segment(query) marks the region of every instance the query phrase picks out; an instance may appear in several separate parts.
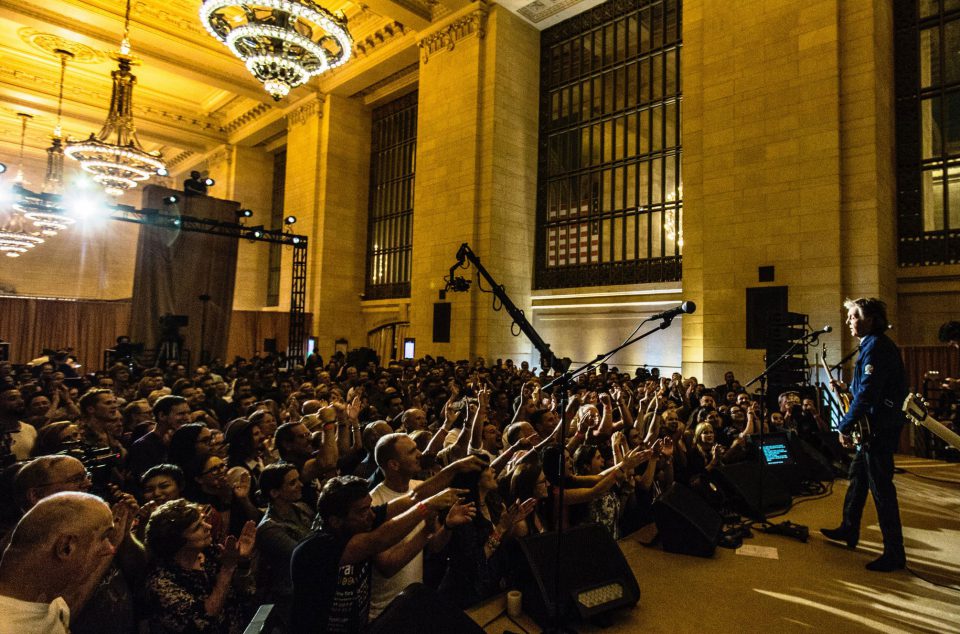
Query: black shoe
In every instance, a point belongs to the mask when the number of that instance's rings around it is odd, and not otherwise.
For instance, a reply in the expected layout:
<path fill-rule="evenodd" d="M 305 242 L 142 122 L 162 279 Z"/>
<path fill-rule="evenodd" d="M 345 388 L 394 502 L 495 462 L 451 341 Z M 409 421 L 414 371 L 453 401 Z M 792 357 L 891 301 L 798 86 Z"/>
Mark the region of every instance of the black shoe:
<path fill-rule="evenodd" d="M 905 555 L 893 555 L 885 553 L 877 559 L 866 564 L 865 568 L 871 571 L 886 572 L 890 572 L 905 568 Z"/>
<path fill-rule="evenodd" d="M 849 548 L 853 548 L 857 545 L 859 538 L 858 534 L 856 534 L 842 526 L 835 529 L 820 528 L 821 534 L 831 540 L 845 542 Z"/>

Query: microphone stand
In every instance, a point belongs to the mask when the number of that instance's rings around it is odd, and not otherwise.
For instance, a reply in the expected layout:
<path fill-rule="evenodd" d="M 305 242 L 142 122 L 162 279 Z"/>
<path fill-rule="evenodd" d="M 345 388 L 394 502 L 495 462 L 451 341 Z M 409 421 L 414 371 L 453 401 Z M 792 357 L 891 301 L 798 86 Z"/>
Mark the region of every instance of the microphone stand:
<path fill-rule="evenodd" d="M 745 385 L 745 389 L 759 382 L 760 405 L 759 436 L 759 446 L 760 457 L 758 479 L 758 520 L 761 530 L 768 533 L 790 536 L 806 542 L 808 531 L 807 527 L 794 524 L 787 520 L 778 524 L 771 524 L 767 518 L 763 503 L 764 487 L 764 476 L 766 469 L 766 458 L 764 452 L 764 430 L 766 399 L 766 382 L 771 372 L 784 362 L 796 349 L 800 344 L 809 341 L 815 341 L 823 331 L 816 331 L 803 336 L 799 341 L 793 342 L 789 348 L 765 368 L 760 374 Z"/>
<path fill-rule="evenodd" d="M 562 539 L 564 531 L 565 455 L 568 422 L 566 418 L 569 386 L 573 378 L 592 369 L 620 350 L 658 331 L 670 327 L 673 316 L 665 317 L 658 327 L 629 340 L 605 354 L 598 355 L 595 359 L 570 372 L 570 358 L 558 358 L 525 317 L 525 313 L 511 301 L 503 286 L 498 284 L 481 263 L 479 258 L 466 243 L 462 243 L 456 255 L 457 261 L 450 269 L 445 290 L 451 289 L 455 291 L 468 290 L 470 281 L 465 281 L 455 275 L 458 268 L 465 267 L 467 261 L 476 268 L 478 275 L 488 282 L 490 290 L 506 309 L 513 321 L 537 349 L 541 356 L 541 369 L 554 371 L 558 374 L 554 380 L 542 386 L 542 390 L 552 389 L 560 391 L 558 402 L 561 420 L 559 426 L 560 432 L 557 442 L 559 459 L 559 482 L 557 487 L 556 512 L 557 521 L 552 614 L 552 625 L 543 631 L 548 634 L 563 634 L 577 632 L 565 624 L 563 605 L 561 568 L 562 552 Z"/>

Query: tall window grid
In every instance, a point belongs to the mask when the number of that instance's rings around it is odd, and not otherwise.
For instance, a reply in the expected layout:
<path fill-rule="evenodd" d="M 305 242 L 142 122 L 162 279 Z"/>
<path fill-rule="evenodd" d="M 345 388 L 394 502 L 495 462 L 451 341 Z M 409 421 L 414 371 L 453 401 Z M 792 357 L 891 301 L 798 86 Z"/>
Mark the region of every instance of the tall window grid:
<path fill-rule="evenodd" d="M 412 253 L 413 209 L 416 159 L 417 111 L 417 93 L 413 92 L 373 111 L 370 182 L 365 299 L 409 297 Z"/>
<path fill-rule="evenodd" d="M 896 38 L 897 195 L 899 259 L 900 266 L 916 266 L 960 263 L 960 53 L 960 0 L 903 0 L 894 3 Z"/>
<path fill-rule="evenodd" d="M 680 53 L 681 49 L 681 0 L 612 0 L 545 31 L 541 37 L 541 83 L 535 288 L 572 287 L 680 280 L 681 274 L 682 222 Z"/>
<path fill-rule="evenodd" d="M 286 147 L 274 153 L 274 164 L 270 219 L 270 229 L 283 229 L 285 184 Z M 282 259 L 282 245 L 270 243 L 269 248 L 266 306 L 278 306 L 279 302 Z"/>

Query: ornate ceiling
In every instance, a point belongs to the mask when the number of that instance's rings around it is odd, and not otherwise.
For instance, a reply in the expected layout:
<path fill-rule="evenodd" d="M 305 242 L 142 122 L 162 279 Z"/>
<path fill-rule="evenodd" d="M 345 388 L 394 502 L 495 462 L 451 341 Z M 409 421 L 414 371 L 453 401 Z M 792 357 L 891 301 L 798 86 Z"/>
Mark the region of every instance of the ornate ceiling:
<path fill-rule="evenodd" d="M 392 90 L 392 84 L 415 81 L 418 57 L 417 34 L 476 0 L 367 0 L 363 3 L 339 0 L 320 3 L 329 10 L 346 14 L 355 45 L 355 58 L 342 67 L 293 91 L 285 100 L 275 103 L 239 60 L 204 30 L 197 16 L 200 0 L 133 0 L 130 35 L 133 53 L 142 63 L 132 69 L 138 81 L 134 94 L 134 114 L 140 138 L 148 150 L 160 150 L 174 173 L 186 169 L 223 144 L 246 145 L 268 144 L 285 134 L 285 114 L 314 91 L 360 97 L 371 103 Z M 68 64 L 64 92 L 64 136 L 79 139 L 99 130 L 106 115 L 111 89 L 110 73 L 117 65 L 108 55 L 117 49 L 123 31 L 124 0 L 0 0 L 0 160 L 16 170 L 20 136 L 19 111 L 34 115 L 28 126 L 25 157 L 27 180 L 36 183 L 42 176 L 45 153 L 55 124 L 60 59 L 52 52 L 59 47 L 76 54 Z M 540 29 L 547 25 L 599 0 L 516 0 L 505 0 L 504 5 Z"/>

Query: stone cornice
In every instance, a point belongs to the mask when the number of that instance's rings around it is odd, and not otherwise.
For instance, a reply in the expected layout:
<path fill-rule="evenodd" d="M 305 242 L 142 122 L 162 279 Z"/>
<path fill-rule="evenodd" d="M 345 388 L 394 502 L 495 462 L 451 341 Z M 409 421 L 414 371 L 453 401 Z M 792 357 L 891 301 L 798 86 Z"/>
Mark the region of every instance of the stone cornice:
<path fill-rule="evenodd" d="M 355 98 L 366 99 L 376 94 L 381 91 L 387 92 L 393 89 L 400 88 L 409 84 L 417 82 L 419 71 L 419 63 L 414 63 L 355 93 L 350 97 Z"/>
<path fill-rule="evenodd" d="M 255 120 L 273 108 L 267 103 L 257 103 L 254 107 L 232 120 L 221 129 L 228 134 L 231 134 L 243 126 Z"/>
<path fill-rule="evenodd" d="M 486 32 L 486 24 L 489 8 L 487 2 L 479 2 L 476 7 L 469 8 L 466 13 L 455 16 L 448 22 L 421 38 L 418 43 L 423 64 L 428 63 L 430 56 L 443 51 L 451 51 L 455 49 L 456 43 L 476 33 L 478 39 L 484 39 Z"/>
<path fill-rule="evenodd" d="M 286 115 L 289 127 L 299 126 L 304 124 L 313 117 L 322 117 L 322 108 L 325 98 L 322 94 L 314 94 L 294 106 Z"/>
<path fill-rule="evenodd" d="M 354 48 L 354 52 L 357 57 L 363 57 L 371 54 L 374 49 L 398 37 L 402 37 L 406 32 L 406 28 L 398 22 L 394 21 L 384 26 L 372 33 L 368 35 L 361 41 L 355 42 Z"/>

